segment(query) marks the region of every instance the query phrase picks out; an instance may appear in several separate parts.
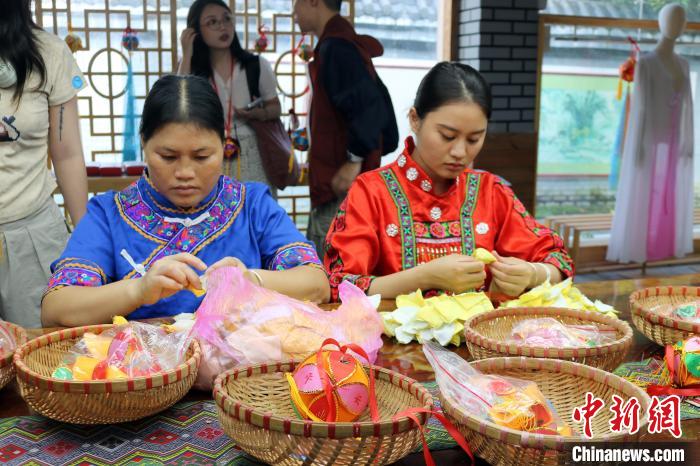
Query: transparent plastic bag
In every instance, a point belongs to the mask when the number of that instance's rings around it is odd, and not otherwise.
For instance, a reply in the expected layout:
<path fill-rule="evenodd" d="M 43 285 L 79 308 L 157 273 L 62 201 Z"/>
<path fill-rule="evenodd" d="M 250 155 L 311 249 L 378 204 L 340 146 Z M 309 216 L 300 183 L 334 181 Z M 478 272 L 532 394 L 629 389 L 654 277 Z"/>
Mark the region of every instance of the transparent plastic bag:
<path fill-rule="evenodd" d="M 477 417 L 512 429 L 550 435 L 573 435 L 571 428 L 563 422 L 552 405 L 544 397 L 536 383 L 515 378 L 481 373 L 456 354 L 432 342 L 425 342 L 423 346 L 423 350 L 436 375 L 436 380 L 443 396 L 449 398 L 451 402 Z"/>
<path fill-rule="evenodd" d="M 10 353 L 14 352 L 16 346 L 16 342 L 14 337 L 9 329 L 5 325 L 1 325 L 3 321 L 0 320 L 0 357 L 3 357 Z"/>
<path fill-rule="evenodd" d="M 553 317 L 527 319 L 514 325 L 506 342 L 531 346 L 568 348 L 575 347 L 589 347 L 607 344 L 615 341 L 616 333 L 614 329 L 605 330 L 593 325 L 574 325 L 564 324 Z"/>
<path fill-rule="evenodd" d="M 700 301 L 694 301 L 673 307 L 670 313 L 670 316 L 675 318 L 680 319 L 694 323 L 700 323 Z"/>
<path fill-rule="evenodd" d="M 320 347 L 325 339 L 332 338 L 342 344 L 355 343 L 366 352 L 373 364 L 382 345 L 381 334 L 384 327 L 377 311 L 378 299 L 373 300 L 349 282 L 343 282 L 339 287 L 341 304 L 336 310 L 326 311 L 309 302 L 303 302 L 258 286 L 244 278 L 240 269 L 233 267 L 225 267 L 215 270 L 208 278 L 207 293 L 196 315 L 192 335 L 199 339 L 202 349 L 202 361 L 195 386 L 204 390 L 211 389 L 215 377 L 222 372 L 236 366 L 293 359 L 301 361 Z"/>
<path fill-rule="evenodd" d="M 186 333 L 167 333 L 162 327 L 140 322 L 132 321 L 122 325 L 118 325 L 99 334 L 88 332 L 79 340 L 64 358 L 62 362 L 53 372 L 52 377 L 67 380 L 115 380 L 146 376 L 171 370 L 183 363 L 187 348 L 191 340 Z"/>

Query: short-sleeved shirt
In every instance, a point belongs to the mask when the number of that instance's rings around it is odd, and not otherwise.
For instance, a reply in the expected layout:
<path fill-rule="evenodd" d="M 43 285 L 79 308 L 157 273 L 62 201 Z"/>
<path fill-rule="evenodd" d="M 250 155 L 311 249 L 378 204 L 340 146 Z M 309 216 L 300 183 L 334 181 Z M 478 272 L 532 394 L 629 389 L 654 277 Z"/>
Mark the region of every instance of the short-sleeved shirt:
<path fill-rule="evenodd" d="M 248 267 L 254 269 L 283 270 L 303 265 L 323 268 L 314 248 L 298 230 L 284 209 L 273 199 L 265 185 L 253 182 L 244 184 L 223 175 L 214 189 L 196 208 L 185 210 L 179 208 L 158 192 L 146 175 L 121 192 L 109 192 L 95 196 L 89 201 L 86 215 L 76 227 L 63 254 L 51 267 L 52 275 L 46 293 L 65 286 L 99 286 L 125 279 L 139 278 L 157 261 L 167 256 L 186 252 L 196 256 L 209 266 L 226 257 L 237 257 Z M 202 300 L 188 291 L 181 291 L 152 305 L 143 306 L 129 315 L 130 320 L 175 315 L 182 312 L 195 312 Z"/>
<path fill-rule="evenodd" d="M 239 62 L 235 63 L 233 75 L 233 82 L 229 79 L 223 79 L 215 70 L 213 75 L 218 93 L 224 112 L 224 117 L 227 119 L 229 103 L 229 98 L 232 89 L 233 93 L 232 105 L 234 113 L 236 108 L 245 108 L 251 101 L 246 73 Z M 259 88 L 262 98 L 266 101 L 275 98 L 277 94 L 277 82 L 274 73 L 270 64 L 266 59 L 260 56 L 260 75 Z M 239 136 L 254 134 L 252 128 L 243 122 L 237 120 L 235 130 Z M 231 131 L 235 131 L 232 126 Z"/>
<path fill-rule="evenodd" d="M 55 181 L 47 166 L 49 134 L 49 107 L 61 105 L 72 99 L 82 89 L 86 86 L 85 80 L 73 56 L 64 41 L 58 37 L 42 30 L 34 30 L 35 38 L 46 67 L 46 79 L 44 85 L 39 89 L 40 77 L 38 73 L 32 72 L 24 87 L 24 91 L 19 104 L 13 100 L 15 86 L 4 89 L 0 88 L 0 224 L 14 221 L 28 216 L 40 209 L 56 187 Z"/>

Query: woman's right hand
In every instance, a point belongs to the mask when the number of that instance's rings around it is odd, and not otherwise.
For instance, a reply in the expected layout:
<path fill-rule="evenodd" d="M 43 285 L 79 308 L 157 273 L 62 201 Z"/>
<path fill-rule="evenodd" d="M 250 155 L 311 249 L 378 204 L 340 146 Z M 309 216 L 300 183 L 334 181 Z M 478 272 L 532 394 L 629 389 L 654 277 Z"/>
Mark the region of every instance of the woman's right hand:
<path fill-rule="evenodd" d="M 422 276 L 422 280 L 425 289 L 439 289 L 449 291 L 456 293 L 461 293 L 471 289 L 478 289 L 484 284 L 486 277 L 485 269 L 483 263 L 473 257 L 459 254 L 453 254 L 435 259 L 427 263 L 421 265 L 417 268 L 420 272 Z"/>
<path fill-rule="evenodd" d="M 193 269 L 206 270 L 206 264 L 194 255 L 187 253 L 181 253 L 163 258 L 155 262 L 143 277 L 135 280 L 140 306 L 154 304 L 160 300 L 168 297 L 190 286 L 196 289 L 201 289 L 200 279 Z"/>
<path fill-rule="evenodd" d="M 185 28 L 181 34 L 180 38 L 182 49 L 183 57 L 191 57 L 193 50 L 193 43 L 195 38 L 197 34 L 193 28 Z"/>

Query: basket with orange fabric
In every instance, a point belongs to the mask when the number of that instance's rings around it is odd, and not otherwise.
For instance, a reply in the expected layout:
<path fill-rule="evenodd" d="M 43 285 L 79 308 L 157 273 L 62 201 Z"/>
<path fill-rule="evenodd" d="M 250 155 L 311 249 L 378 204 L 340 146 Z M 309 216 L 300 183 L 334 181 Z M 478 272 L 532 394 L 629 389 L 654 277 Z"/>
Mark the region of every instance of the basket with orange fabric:
<path fill-rule="evenodd" d="M 632 344 L 633 331 L 628 323 L 620 319 L 597 312 L 555 307 L 515 307 L 511 308 L 501 308 L 475 315 L 465 322 L 465 341 L 473 359 L 481 359 L 497 357 L 520 356 L 568 360 L 611 371 L 620 365 Z M 609 335 L 605 342 L 579 347 L 557 347 L 537 346 L 527 343 L 514 342 L 508 339 L 515 326 L 531 319 L 544 319 L 551 318 L 565 325 L 593 327 Z"/>
<path fill-rule="evenodd" d="M 680 317 L 676 311 L 683 306 L 700 304 L 700 287 L 692 287 L 688 286 L 676 287 L 653 287 L 635 291 L 631 294 L 629 299 L 632 322 L 638 330 L 650 339 L 662 346 L 671 345 L 694 336 L 700 336 L 700 320 L 696 319 L 692 320 Z"/>
<path fill-rule="evenodd" d="M 0 332 L 8 337 L 4 339 L 6 345 L 11 346 L 7 348 L 0 347 L 0 389 L 4 388 L 15 376 L 15 368 L 12 362 L 14 351 L 14 347 L 24 344 L 27 340 L 27 336 L 25 330 L 21 327 L 15 324 L 5 321 L 0 321 Z"/>
<path fill-rule="evenodd" d="M 587 441 L 600 442 L 636 442 L 645 430 L 646 416 L 639 416 L 639 430 L 632 434 L 625 432 L 611 432 L 609 423 L 614 414 L 608 407 L 613 403 L 614 394 L 626 401 L 634 397 L 639 401 L 642 413 L 646 412 L 651 402 L 644 390 L 621 378 L 599 369 L 572 362 L 552 359 L 514 357 L 485 359 L 473 362 L 471 366 L 484 374 L 504 376 L 535 382 L 548 402 L 562 417 L 571 415 L 575 408 L 582 408 L 586 403 L 586 396 L 588 392 L 605 402 L 605 408 L 599 410 L 591 422 L 591 439 L 583 437 L 580 423 L 573 425 L 572 435 L 552 435 L 518 430 L 486 420 L 462 408 L 448 397 L 440 395 L 443 411 L 467 440 L 476 455 L 495 465 L 547 465 L 570 464 L 572 460 L 572 449 Z"/>
<path fill-rule="evenodd" d="M 314 370 L 330 352 L 322 349 L 302 362 L 291 362 L 249 366 L 230 370 L 217 377 L 214 386 L 214 395 L 219 419 L 225 431 L 243 451 L 266 463 L 279 465 L 318 464 L 349 465 L 362 464 L 388 464 L 397 461 L 412 452 L 421 442 L 423 428 L 431 414 L 447 423 L 442 415 L 433 411 L 433 399 L 429 392 L 418 382 L 395 372 L 376 366 L 368 366 L 356 360 L 346 359 L 343 353 L 336 362 L 346 367 L 336 367 L 336 374 L 349 372 L 341 379 L 359 387 L 363 378 L 368 386 L 363 397 L 369 409 L 353 410 L 342 400 L 341 385 L 336 385 L 332 365 L 328 369 L 335 399 L 324 399 L 332 393 L 320 388 L 304 400 L 305 394 L 303 381 L 313 377 L 308 369 Z M 470 454 L 469 448 L 453 426 L 447 426 L 448 432 L 455 432 L 457 442 Z M 351 404 L 360 394 L 356 389 L 346 392 Z M 427 462 L 430 455 L 423 437 L 424 452 Z M 355 365 L 355 371 L 351 376 L 349 363 Z M 352 345 L 348 345 L 357 354 L 362 355 Z M 332 364 L 332 359 L 329 355 L 326 364 Z M 300 380 L 298 387 L 294 380 Z M 318 374 L 326 373 L 319 369 Z"/>
<path fill-rule="evenodd" d="M 182 363 L 173 368 L 143 376 L 101 380 L 63 380 L 52 376 L 70 351 L 85 334 L 99 335 L 117 326 L 109 324 L 90 326 L 61 330 L 33 339 L 17 349 L 14 358 L 20 394 L 30 407 L 42 415 L 59 421 L 80 424 L 107 424 L 131 421 L 150 416 L 171 406 L 183 397 L 194 384 L 201 358 L 200 347 L 196 340 L 189 341 Z"/>

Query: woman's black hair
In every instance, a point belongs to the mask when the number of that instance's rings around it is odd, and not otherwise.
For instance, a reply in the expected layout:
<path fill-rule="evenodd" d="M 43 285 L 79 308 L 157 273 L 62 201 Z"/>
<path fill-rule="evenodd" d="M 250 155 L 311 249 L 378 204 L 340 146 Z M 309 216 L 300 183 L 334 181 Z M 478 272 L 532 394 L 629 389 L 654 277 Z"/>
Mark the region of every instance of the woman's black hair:
<path fill-rule="evenodd" d="M 198 76 L 202 76 L 206 78 L 211 78 L 213 74 L 209 48 L 202 38 L 201 29 L 201 17 L 205 7 L 211 4 L 220 6 L 231 12 L 229 6 L 221 0 L 196 0 L 190 7 L 187 18 L 187 27 L 195 30 L 196 34 L 194 39 L 191 66 L 191 73 Z M 241 66 L 244 70 L 250 60 L 254 58 L 253 54 L 243 49 L 234 28 L 234 36 L 230 48 L 231 55 Z"/>
<path fill-rule="evenodd" d="M 417 114 L 421 120 L 429 113 L 444 105 L 460 101 L 473 102 L 480 107 L 488 119 L 491 114 L 491 94 L 489 85 L 480 73 L 469 65 L 453 62 L 440 62 L 429 71 L 420 83 L 414 103 Z"/>
<path fill-rule="evenodd" d="M 219 98 L 208 81 L 203 78 L 191 75 L 184 76 L 168 75 L 161 78 L 155 83 L 145 99 L 140 126 L 140 134 L 144 142 L 148 141 L 158 130 L 170 123 L 179 123 L 192 124 L 203 130 L 210 130 L 215 132 L 223 143 L 225 136 L 223 111 Z"/>
<path fill-rule="evenodd" d="M 37 73 L 40 77 L 38 88 L 42 88 L 46 81 L 46 65 L 40 53 L 35 32 L 41 29 L 33 22 L 30 6 L 30 0 L 6 0 L 2 5 L 2 13 L 0 17 L 0 59 L 8 63 L 14 68 L 17 78 L 13 95 L 13 101 L 19 103 L 23 94 L 25 84 L 32 73 Z"/>

